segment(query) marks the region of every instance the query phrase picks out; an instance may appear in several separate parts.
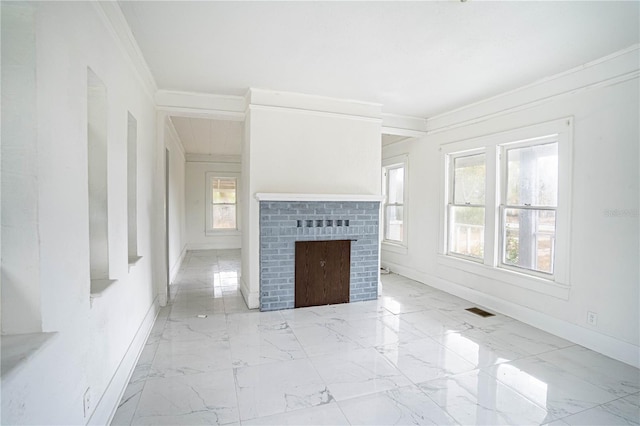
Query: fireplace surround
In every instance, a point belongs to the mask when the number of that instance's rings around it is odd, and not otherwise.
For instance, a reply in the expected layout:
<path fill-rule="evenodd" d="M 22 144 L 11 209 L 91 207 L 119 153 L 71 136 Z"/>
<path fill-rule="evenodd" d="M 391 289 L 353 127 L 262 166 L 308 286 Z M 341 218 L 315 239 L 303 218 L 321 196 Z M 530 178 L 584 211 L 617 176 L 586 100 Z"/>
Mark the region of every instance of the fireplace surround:
<path fill-rule="evenodd" d="M 351 240 L 351 260 L 349 290 L 349 302 L 377 299 L 378 292 L 379 270 L 379 231 L 380 197 L 367 195 L 269 194 L 260 192 L 256 197 L 260 203 L 259 221 L 260 237 L 260 311 L 268 311 L 295 308 L 295 241 L 318 241 Z"/>

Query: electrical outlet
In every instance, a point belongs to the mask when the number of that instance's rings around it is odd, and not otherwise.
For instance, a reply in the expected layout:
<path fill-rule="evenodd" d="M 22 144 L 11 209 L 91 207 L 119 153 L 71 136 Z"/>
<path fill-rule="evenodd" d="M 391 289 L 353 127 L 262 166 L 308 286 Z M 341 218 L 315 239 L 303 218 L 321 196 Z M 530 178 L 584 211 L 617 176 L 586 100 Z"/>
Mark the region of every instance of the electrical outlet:
<path fill-rule="evenodd" d="M 90 388 L 87 388 L 87 389 L 84 394 L 83 400 L 84 414 L 84 418 L 88 417 L 91 407 Z"/>
<path fill-rule="evenodd" d="M 587 322 L 588 324 L 593 326 L 597 326 L 597 314 L 589 311 L 587 314 Z"/>

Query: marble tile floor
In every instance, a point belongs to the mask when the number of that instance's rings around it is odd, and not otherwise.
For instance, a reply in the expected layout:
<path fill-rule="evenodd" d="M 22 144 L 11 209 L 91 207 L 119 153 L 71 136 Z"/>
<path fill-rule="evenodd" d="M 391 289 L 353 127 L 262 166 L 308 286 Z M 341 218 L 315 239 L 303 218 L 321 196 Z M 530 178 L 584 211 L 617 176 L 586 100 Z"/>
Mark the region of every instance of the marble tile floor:
<path fill-rule="evenodd" d="M 395 274 L 383 276 L 384 295 L 374 301 L 262 313 L 247 309 L 239 290 L 240 254 L 238 250 L 189 251 L 172 289 L 171 303 L 161 310 L 112 423 L 116 425 L 200 424 L 239 425 L 419 425 L 426 424 L 595 425 L 640 424 L 640 370 L 499 314 L 486 319 L 465 311 L 472 303 Z"/>

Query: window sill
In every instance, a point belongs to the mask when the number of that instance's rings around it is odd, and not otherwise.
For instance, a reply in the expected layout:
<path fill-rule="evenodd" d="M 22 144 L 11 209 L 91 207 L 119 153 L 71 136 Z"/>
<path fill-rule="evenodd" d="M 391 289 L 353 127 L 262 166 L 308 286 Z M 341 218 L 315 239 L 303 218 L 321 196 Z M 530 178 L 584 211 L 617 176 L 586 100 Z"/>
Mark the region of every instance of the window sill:
<path fill-rule="evenodd" d="M 133 256 L 128 257 L 128 261 L 129 269 L 138 263 L 138 261 L 142 259 L 142 256 L 138 256 L 137 255 Z"/>
<path fill-rule="evenodd" d="M 470 260 L 463 259 L 456 257 L 438 254 L 438 264 L 447 267 L 453 268 L 501 282 L 564 300 L 569 300 L 570 287 L 566 285 L 558 283 L 554 281 L 506 269 L 501 269 L 489 266 Z"/>
<path fill-rule="evenodd" d="M 92 299 L 95 298 L 102 297 L 108 289 L 113 287 L 113 284 L 117 282 L 117 280 L 91 280 L 91 286 L 90 295 Z"/>
<path fill-rule="evenodd" d="M 239 230 L 235 229 L 236 230 L 208 230 L 205 232 L 205 236 L 217 237 L 228 236 L 241 236 L 241 232 Z"/>
<path fill-rule="evenodd" d="M 1 373 L 2 381 L 6 383 L 7 379 L 17 373 L 23 367 L 38 353 L 44 349 L 53 339 L 52 338 L 58 334 L 54 332 L 47 333 L 35 333 L 11 335 L 3 335 L 0 339 L 0 344 L 2 348 Z"/>
<path fill-rule="evenodd" d="M 400 243 L 399 243 L 383 240 L 382 243 L 382 250 L 399 254 L 407 254 L 408 252 L 408 248 L 407 246 Z"/>

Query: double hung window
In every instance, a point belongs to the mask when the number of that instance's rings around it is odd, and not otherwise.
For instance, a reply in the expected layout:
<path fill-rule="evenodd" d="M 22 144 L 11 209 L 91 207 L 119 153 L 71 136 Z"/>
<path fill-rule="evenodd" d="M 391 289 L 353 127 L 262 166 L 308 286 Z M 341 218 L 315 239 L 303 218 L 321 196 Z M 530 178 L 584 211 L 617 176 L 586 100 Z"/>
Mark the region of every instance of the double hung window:
<path fill-rule="evenodd" d="M 504 279 L 537 290 L 547 284 L 550 294 L 566 296 L 568 287 L 561 290 L 552 288 L 554 284 L 568 285 L 570 208 L 571 144 L 572 119 L 568 118 L 512 131 L 444 145 L 442 150 L 445 169 L 445 207 L 443 212 L 441 243 L 442 262 L 464 269 L 493 278 Z M 508 271 L 520 273 L 505 278 Z M 459 259 L 474 261 L 462 264 Z"/>
<path fill-rule="evenodd" d="M 486 173 L 485 152 L 458 155 L 451 157 L 451 189 L 448 207 L 449 229 L 449 253 L 468 257 L 474 259 L 482 259 L 484 255 L 485 207 L 485 177 Z"/>
<path fill-rule="evenodd" d="M 552 137 L 526 143 L 503 146 L 501 155 L 503 171 L 501 205 L 501 265 L 544 274 L 554 274 L 554 253 L 556 226 L 556 212 L 558 204 L 558 142 Z"/>
<path fill-rule="evenodd" d="M 402 162 L 388 165 L 383 167 L 383 190 L 385 198 L 383 207 L 384 229 L 384 241 L 402 245 L 406 245 L 405 194 L 405 184 L 406 162 Z"/>
<path fill-rule="evenodd" d="M 208 173 L 207 178 L 208 183 L 207 188 L 208 192 L 207 197 L 207 231 L 228 231 L 237 229 L 237 177 L 231 177 L 219 176 Z"/>

